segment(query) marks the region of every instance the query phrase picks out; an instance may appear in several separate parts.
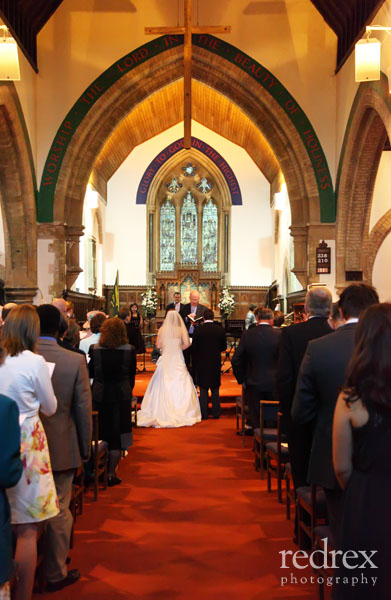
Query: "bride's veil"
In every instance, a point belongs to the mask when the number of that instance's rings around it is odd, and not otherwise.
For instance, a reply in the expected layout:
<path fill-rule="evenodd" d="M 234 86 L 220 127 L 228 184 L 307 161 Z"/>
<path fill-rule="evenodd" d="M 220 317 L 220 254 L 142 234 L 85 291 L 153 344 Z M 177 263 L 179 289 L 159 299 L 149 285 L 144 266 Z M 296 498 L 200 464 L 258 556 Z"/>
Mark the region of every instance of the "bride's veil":
<path fill-rule="evenodd" d="M 189 336 L 185 325 L 182 318 L 176 310 L 169 310 L 163 323 L 159 330 L 158 335 L 159 346 L 163 347 L 170 341 L 174 339 L 179 339 L 181 347 L 188 347 L 190 344 Z"/>

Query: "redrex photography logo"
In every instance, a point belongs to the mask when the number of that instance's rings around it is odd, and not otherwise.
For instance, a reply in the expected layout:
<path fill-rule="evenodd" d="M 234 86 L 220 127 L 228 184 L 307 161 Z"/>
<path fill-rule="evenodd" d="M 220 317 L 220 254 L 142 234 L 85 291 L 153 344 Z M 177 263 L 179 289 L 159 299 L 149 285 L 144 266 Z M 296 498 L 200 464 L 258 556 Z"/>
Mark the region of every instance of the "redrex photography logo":
<path fill-rule="evenodd" d="M 279 552 L 281 556 L 281 569 L 291 570 L 281 575 L 281 586 L 292 585 L 318 584 L 330 586 L 335 584 L 349 585 L 353 587 L 366 585 L 375 587 L 378 577 L 374 575 L 369 575 L 368 569 L 378 569 L 374 558 L 378 550 L 328 550 L 328 538 L 322 538 L 322 548 L 311 551 L 299 550 L 295 551 L 289 550 L 283 550 Z M 320 575 L 302 576 L 296 571 L 301 571 L 310 567 L 316 571 L 322 569 L 322 572 L 332 571 L 333 575 Z M 338 569 L 343 568 L 343 575 L 338 575 Z M 349 575 L 349 571 L 354 571 L 354 575 Z"/>

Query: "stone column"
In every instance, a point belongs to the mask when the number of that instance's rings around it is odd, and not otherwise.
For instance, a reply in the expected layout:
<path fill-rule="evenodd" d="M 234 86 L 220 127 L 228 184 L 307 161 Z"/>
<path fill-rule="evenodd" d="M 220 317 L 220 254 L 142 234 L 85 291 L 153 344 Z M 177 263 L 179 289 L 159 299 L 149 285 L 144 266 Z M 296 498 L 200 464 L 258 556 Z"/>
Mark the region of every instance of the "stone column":
<path fill-rule="evenodd" d="M 80 238 L 83 234 L 84 226 L 76 226 L 66 225 L 65 228 L 66 254 L 66 272 L 65 274 L 66 288 L 70 289 L 76 280 L 78 276 L 83 270 L 79 264 L 79 244 Z"/>
<path fill-rule="evenodd" d="M 303 289 L 306 289 L 308 281 L 307 257 L 308 225 L 292 226 L 290 227 L 291 233 L 294 239 L 294 267 L 292 271 L 296 276 L 303 287 Z"/>

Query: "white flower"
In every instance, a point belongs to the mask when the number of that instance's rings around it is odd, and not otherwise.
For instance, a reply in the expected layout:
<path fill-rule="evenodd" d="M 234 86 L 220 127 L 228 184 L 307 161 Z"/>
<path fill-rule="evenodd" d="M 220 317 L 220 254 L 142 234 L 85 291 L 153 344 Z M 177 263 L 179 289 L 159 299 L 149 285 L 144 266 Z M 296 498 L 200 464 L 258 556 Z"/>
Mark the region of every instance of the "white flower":
<path fill-rule="evenodd" d="M 219 307 L 221 312 L 228 317 L 231 315 L 234 310 L 235 306 L 235 302 L 234 297 L 229 291 L 227 287 L 223 287 L 220 294 L 220 300 L 218 304 L 218 309 Z"/>
<path fill-rule="evenodd" d="M 141 305 L 143 308 L 144 315 L 150 316 L 155 314 L 158 304 L 158 296 L 156 292 L 153 288 L 148 288 L 145 293 L 141 293 Z"/>

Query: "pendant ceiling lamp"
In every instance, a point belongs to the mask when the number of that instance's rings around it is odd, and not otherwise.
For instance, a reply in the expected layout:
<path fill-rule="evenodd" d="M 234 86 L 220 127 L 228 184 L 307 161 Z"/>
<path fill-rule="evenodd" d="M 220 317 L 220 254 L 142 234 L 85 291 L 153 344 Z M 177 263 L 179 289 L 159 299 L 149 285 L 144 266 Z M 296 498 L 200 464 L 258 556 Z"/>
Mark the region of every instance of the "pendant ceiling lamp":
<path fill-rule="evenodd" d="M 9 35 L 8 28 L 4 25 L 0 25 L 0 31 L 2 31 L 2 35 L 0 35 L 0 81 L 20 81 L 20 75 L 17 44 L 14 38 Z"/>

